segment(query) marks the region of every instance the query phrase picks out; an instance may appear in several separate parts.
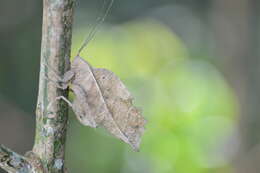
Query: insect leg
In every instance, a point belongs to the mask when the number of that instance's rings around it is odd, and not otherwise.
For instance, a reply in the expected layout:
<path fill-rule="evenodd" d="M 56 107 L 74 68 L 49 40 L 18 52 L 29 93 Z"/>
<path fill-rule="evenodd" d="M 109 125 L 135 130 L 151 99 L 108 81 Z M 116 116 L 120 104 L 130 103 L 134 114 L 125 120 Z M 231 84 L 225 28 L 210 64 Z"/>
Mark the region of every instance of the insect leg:
<path fill-rule="evenodd" d="M 64 90 L 68 88 L 68 82 L 67 84 L 65 83 L 60 84 L 60 83 L 56 81 L 51 79 L 45 74 L 44 77 L 45 79 L 53 83 L 56 87 L 61 89 Z"/>
<path fill-rule="evenodd" d="M 57 71 L 52 67 L 51 66 L 46 64 L 46 63 L 41 64 L 45 67 L 47 67 L 47 69 L 50 69 L 53 73 L 55 77 L 58 81 L 63 81 L 63 79 L 59 76 Z M 46 74 L 45 73 L 45 75 L 46 75 Z"/>
<path fill-rule="evenodd" d="M 54 100 L 48 104 L 47 109 L 48 111 L 49 109 L 54 103 L 55 102 L 58 100 L 63 100 L 71 107 L 72 107 L 72 103 L 66 98 L 63 96 L 59 96 L 54 99 L 56 100 Z"/>
<path fill-rule="evenodd" d="M 43 62 L 43 66 L 44 66 L 51 70 L 53 73 L 56 79 L 60 82 L 65 83 L 69 83 L 74 76 L 74 72 L 71 70 L 70 70 L 64 73 L 66 74 L 62 75 L 64 76 L 62 77 L 59 76 L 57 71 L 51 66 L 44 63 Z"/>

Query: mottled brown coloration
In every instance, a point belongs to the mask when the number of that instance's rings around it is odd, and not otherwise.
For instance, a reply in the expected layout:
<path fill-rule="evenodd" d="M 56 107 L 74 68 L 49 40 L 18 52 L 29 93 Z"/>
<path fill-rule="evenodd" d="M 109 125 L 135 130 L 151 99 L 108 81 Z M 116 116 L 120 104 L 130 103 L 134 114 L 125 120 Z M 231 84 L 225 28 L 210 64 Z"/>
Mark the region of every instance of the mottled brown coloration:
<path fill-rule="evenodd" d="M 71 103 L 63 97 L 59 97 L 56 99 L 63 99 L 71 106 L 77 118 L 83 125 L 93 127 L 102 126 L 113 135 L 118 138 L 131 145 L 135 151 L 138 151 L 140 143 L 141 137 L 144 131 L 144 126 L 146 122 L 142 116 L 140 110 L 133 106 L 132 101 L 133 99 L 130 93 L 118 77 L 112 72 L 106 69 L 92 68 L 87 61 L 78 56 L 76 56 L 71 64 L 71 70 L 65 73 L 64 77 L 62 79 L 58 79 L 61 84 L 58 88 L 66 89 L 71 84 L 71 89 L 75 96 L 73 102 Z M 56 86 L 59 82 L 55 82 Z"/>
<path fill-rule="evenodd" d="M 93 68 L 84 60 L 80 56 L 76 56 L 71 65 L 71 69 L 74 73 L 75 76 L 73 77 L 72 84 L 79 86 L 85 91 L 86 100 L 77 98 L 80 94 L 75 94 L 78 104 L 88 106 L 88 111 L 89 115 L 95 119 L 96 124 L 102 126 L 113 135 L 118 138 L 129 144 L 136 150 L 139 148 L 140 140 L 144 130 L 145 121 L 140 112 L 137 108 L 133 106 L 132 101 L 133 99 L 130 93 L 125 86 L 121 81 L 115 74 L 108 70 L 104 69 Z M 84 121 L 88 122 L 88 117 L 84 116 L 80 117 L 85 119 Z M 83 122 L 80 120 L 81 124 Z M 85 125 L 89 124 L 83 123 Z"/>
<path fill-rule="evenodd" d="M 88 104 L 86 95 L 84 91 L 79 85 L 73 84 L 72 83 L 71 88 L 72 90 L 75 96 L 75 97 L 72 104 L 72 108 L 78 120 L 83 124 L 90 127 L 95 128 L 97 127 L 97 124 L 94 119 L 91 115 L 89 111 L 90 111 L 89 104 Z"/>

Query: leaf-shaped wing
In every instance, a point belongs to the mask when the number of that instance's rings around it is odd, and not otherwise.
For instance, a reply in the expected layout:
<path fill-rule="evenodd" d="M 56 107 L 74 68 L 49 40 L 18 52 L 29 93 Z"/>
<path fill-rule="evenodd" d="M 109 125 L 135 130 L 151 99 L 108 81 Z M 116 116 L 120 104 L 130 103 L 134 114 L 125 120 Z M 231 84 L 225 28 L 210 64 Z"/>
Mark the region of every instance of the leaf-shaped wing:
<path fill-rule="evenodd" d="M 92 68 L 86 61 L 79 57 L 76 57 L 72 63 L 72 68 L 75 72 L 75 78 L 73 82 L 74 83 L 81 86 L 85 92 L 87 96 L 87 100 L 89 107 L 90 113 L 94 118 L 97 124 L 102 126 L 106 129 L 112 134 L 118 138 L 129 144 L 136 150 L 139 148 L 140 140 L 144 130 L 145 121 L 141 114 L 139 110 L 132 105 L 132 98 L 129 92 L 124 85 L 117 76 L 113 73 L 105 69 Z"/>
<path fill-rule="evenodd" d="M 137 150 L 140 144 L 140 140 L 144 130 L 144 126 L 146 122 L 142 116 L 140 110 L 133 106 L 132 102 L 133 98 L 125 86 L 117 76 L 112 72 L 106 69 L 93 68 L 93 72 L 98 84 L 101 89 L 104 99 L 113 117 L 113 119 L 116 123 L 118 127 L 124 134 L 128 138 L 128 142 L 133 148 Z M 108 122 L 104 122 L 104 126 L 107 130 L 111 132 L 115 128 Z"/>

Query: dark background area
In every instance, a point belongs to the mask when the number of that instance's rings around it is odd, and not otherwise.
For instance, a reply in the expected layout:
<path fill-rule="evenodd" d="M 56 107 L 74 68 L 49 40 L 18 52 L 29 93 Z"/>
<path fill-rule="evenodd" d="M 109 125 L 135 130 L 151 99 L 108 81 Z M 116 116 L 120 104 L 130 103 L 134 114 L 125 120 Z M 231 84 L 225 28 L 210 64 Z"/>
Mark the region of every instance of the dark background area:
<path fill-rule="evenodd" d="M 257 173 L 260 168 L 259 164 L 260 158 L 260 124 L 259 108 L 260 100 L 260 80 L 259 76 L 260 72 L 259 44 L 260 2 L 255 0 L 142 0 L 115 0 L 114 6 L 105 23 L 100 35 L 104 34 L 106 29 L 110 26 L 118 26 L 144 18 L 154 19 L 169 29 L 180 39 L 187 49 L 191 60 L 207 62 L 216 68 L 232 91 L 238 106 L 234 120 L 237 130 L 231 138 L 239 136 L 235 141 L 238 148 L 232 158 L 226 164 L 231 169 L 211 169 L 206 166 L 190 172 L 218 172 Z M 42 2 L 33 0 L 2 0 L 0 4 L 0 50 L 1 54 L 0 73 L 0 142 L 18 152 L 23 153 L 31 149 L 33 145 L 35 122 L 34 112 L 36 107 L 40 54 L 42 11 Z M 100 11 L 102 1 L 77 0 L 75 10 L 75 33 L 79 29 L 84 32 L 84 28 L 95 23 L 95 17 Z M 123 165 L 124 149 L 120 144 L 119 151 L 111 153 L 117 161 L 111 163 L 107 172 L 138 172 L 127 168 L 117 169 L 119 165 Z M 171 172 L 173 171 L 162 168 L 160 172 Z M 93 136 L 89 130 L 83 136 Z M 157 172 L 146 168 L 142 168 L 148 172 Z M 148 26 L 145 31 L 149 32 L 150 28 Z M 145 77 L 138 79 L 145 81 Z M 202 127 L 201 131 L 208 131 Z M 88 172 L 75 169 L 79 172 Z M 215 92 L 210 93 L 213 97 Z M 102 158 L 94 157 L 98 160 L 103 158 Z M 176 170 L 177 173 L 184 173 Z M 71 165 L 75 164 L 71 161 Z"/>

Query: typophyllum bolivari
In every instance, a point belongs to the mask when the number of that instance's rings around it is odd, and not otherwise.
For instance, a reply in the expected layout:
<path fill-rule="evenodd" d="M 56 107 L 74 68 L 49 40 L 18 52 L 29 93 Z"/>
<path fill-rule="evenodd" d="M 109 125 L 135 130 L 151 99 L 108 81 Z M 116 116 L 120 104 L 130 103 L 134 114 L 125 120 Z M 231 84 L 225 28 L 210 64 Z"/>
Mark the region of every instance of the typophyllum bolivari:
<path fill-rule="evenodd" d="M 63 96 L 57 97 L 57 99 L 62 99 L 68 103 L 72 108 L 77 118 L 83 125 L 95 128 L 99 126 L 102 126 L 114 136 L 131 145 L 133 149 L 137 151 L 139 148 L 141 137 L 144 131 L 145 120 L 142 116 L 140 110 L 133 106 L 132 101 L 133 99 L 130 93 L 120 79 L 112 72 L 106 69 L 96 68 L 92 67 L 89 63 L 79 56 L 80 51 L 82 50 L 93 37 L 97 29 L 97 25 L 91 32 L 89 36 L 85 41 L 82 47 L 79 49 L 78 54 L 71 63 L 71 67 L 69 71 L 65 73 L 63 78 L 59 78 L 57 74 L 59 85 L 57 87 L 64 89 L 69 87 L 75 96 L 72 103 Z M 103 18 L 101 18 L 101 24 L 111 7 L 114 0 L 112 0 Z"/>
<path fill-rule="evenodd" d="M 78 120 L 84 125 L 92 127 L 102 126 L 103 127 L 116 137 L 131 145 L 136 151 L 139 148 L 140 140 L 144 130 L 145 121 L 140 112 L 137 108 L 133 106 L 132 101 L 133 99 L 130 93 L 118 77 L 112 72 L 106 69 L 92 68 L 85 60 L 78 56 L 76 56 L 71 64 L 71 70 L 65 73 L 64 78 L 60 79 L 61 85 L 59 88 L 66 89 L 70 84 L 70 88 L 75 96 L 73 101 L 71 104 L 65 97 L 59 97 L 56 99 L 64 99 L 72 108 Z"/>

